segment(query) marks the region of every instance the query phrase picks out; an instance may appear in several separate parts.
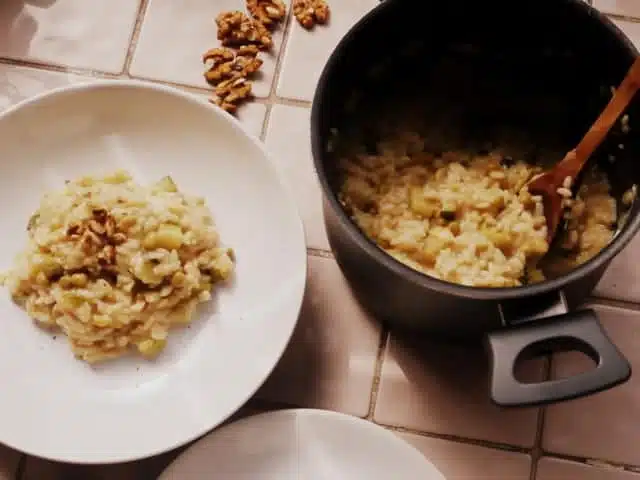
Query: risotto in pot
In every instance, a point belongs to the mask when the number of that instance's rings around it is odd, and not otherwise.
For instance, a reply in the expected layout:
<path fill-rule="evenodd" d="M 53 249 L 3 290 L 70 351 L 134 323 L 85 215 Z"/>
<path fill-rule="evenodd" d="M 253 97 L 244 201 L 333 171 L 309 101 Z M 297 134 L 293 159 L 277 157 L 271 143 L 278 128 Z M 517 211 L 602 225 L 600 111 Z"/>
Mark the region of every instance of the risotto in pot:
<path fill-rule="evenodd" d="M 420 133 L 393 128 L 373 145 L 355 142 L 340 152 L 339 166 L 341 179 L 339 197 L 345 209 L 365 234 L 396 259 L 420 272 L 449 282 L 476 287 L 514 287 L 564 274 L 594 256 L 610 242 L 614 234 L 617 215 L 615 199 L 611 196 L 607 178 L 595 167 L 586 173 L 575 196 L 565 200 L 565 228 L 560 234 L 558 253 L 549 251 L 546 222 L 541 197 L 530 195 L 525 185 L 542 168 L 504 154 L 498 149 L 483 151 L 460 150 L 430 151 Z"/>

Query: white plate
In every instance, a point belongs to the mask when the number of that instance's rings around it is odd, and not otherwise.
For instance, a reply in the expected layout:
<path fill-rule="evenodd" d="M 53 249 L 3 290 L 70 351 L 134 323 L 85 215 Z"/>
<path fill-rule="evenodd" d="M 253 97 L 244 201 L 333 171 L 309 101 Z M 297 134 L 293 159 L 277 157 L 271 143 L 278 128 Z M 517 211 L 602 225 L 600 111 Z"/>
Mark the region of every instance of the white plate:
<path fill-rule="evenodd" d="M 202 439 L 177 458 L 162 474 L 158 480 L 194 480 L 217 479 L 244 480 L 445 480 L 445 478 L 418 450 L 383 428 L 361 419 L 329 411 L 300 409 L 276 411 L 249 417 L 223 427 Z"/>
<path fill-rule="evenodd" d="M 84 463 L 120 462 L 153 455 L 191 441 L 224 421 L 259 388 L 281 356 L 295 327 L 303 296 L 306 273 L 306 254 L 303 229 L 296 207 L 260 142 L 244 132 L 238 121 L 196 97 L 176 89 L 139 82 L 105 81 L 59 89 L 20 104 L 0 116 L 0 146 L 2 153 L 0 176 L 1 233 L 0 268 L 8 268 L 17 252 L 25 246 L 27 221 L 45 190 L 60 188 L 65 179 L 123 168 L 129 170 L 139 182 L 146 183 L 170 174 L 185 192 L 206 197 L 224 244 L 233 247 L 238 258 L 234 285 L 219 289 L 213 307 L 201 312 L 189 329 L 172 331 L 167 349 L 154 362 L 132 357 L 93 367 L 74 359 L 64 335 L 54 336 L 36 327 L 23 311 L 11 302 L 6 290 L 0 297 L 0 442 L 22 451 L 55 460 Z"/>

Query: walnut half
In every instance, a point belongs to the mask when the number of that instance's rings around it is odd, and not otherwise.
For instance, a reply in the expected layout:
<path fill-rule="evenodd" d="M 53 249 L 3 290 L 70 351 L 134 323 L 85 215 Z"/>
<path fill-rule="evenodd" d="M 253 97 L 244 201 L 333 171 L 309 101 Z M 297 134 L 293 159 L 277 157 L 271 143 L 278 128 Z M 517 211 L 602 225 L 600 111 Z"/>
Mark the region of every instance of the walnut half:
<path fill-rule="evenodd" d="M 217 97 L 212 101 L 224 110 L 230 113 L 235 113 L 236 110 L 239 103 L 252 97 L 252 86 L 244 77 L 239 77 L 223 81 L 217 85 L 215 91 Z"/>
<path fill-rule="evenodd" d="M 329 21 L 330 11 L 328 4 L 323 0 L 293 0 L 293 12 L 300 25 L 307 29 L 313 28 L 315 24 L 325 24 Z"/>
<path fill-rule="evenodd" d="M 218 28 L 217 37 L 222 43 L 225 46 L 257 45 L 260 49 L 265 50 L 270 49 L 273 43 L 270 31 L 261 23 L 248 17 L 243 13 L 239 11 L 234 11 L 230 12 L 224 12 L 218 15 L 215 20 Z"/>
<path fill-rule="evenodd" d="M 254 45 L 241 46 L 237 52 L 228 48 L 214 48 L 204 53 L 203 57 L 203 61 L 206 67 L 205 78 L 208 83 L 215 86 L 222 81 L 239 76 L 246 77 L 258 71 L 262 64 L 262 60 L 257 57 L 258 53 L 258 48 Z"/>
<path fill-rule="evenodd" d="M 203 60 L 209 69 L 205 72 L 205 78 L 209 84 L 215 87 L 216 98 L 211 101 L 226 111 L 234 114 L 238 105 L 245 100 L 251 98 L 251 84 L 247 81 L 247 77 L 258 71 L 263 62 L 258 57 L 258 47 L 254 45 L 245 45 L 240 47 L 237 52 L 227 48 L 217 48 L 207 51 L 203 56 Z"/>
<path fill-rule="evenodd" d="M 267 27 L 271 28 L 284 19 L 286 12 L 286 6 L 282 0 L 246 0 L 247 9 L 254 18 Z"/>

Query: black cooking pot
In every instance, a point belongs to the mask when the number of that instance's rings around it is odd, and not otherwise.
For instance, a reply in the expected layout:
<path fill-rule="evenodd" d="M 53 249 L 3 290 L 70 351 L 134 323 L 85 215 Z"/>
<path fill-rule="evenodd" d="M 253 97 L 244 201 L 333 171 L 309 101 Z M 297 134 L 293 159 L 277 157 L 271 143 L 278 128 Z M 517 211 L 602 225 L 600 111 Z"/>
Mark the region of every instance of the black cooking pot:
<path fill-rule="evenodd" d="M 334 149 L 342 134 L 362 121 L 382 113 L 375 109 L 380 100 L 404 95 L 415 96 L 415 102 L 425 101 L 422 92 L 465 111 L 478 129 L 504 124 L 533 136 L 532 144 L 538 147 L 554 146 L 558 159 L 578 142 L 610 98 L 609 86 L 618 85 L 637 54 L 632 44 L 609 20 L 580 0 L 542 0 L 518 2 L 511 0 L 456 0 L 442 1 L 386 0 L 361 19 L 344 37 L 331 56 L 321 76 L 314 99 L 311 122 L 312 147 L 316 171 L 324 193 L 324 217 L 332 250 L 357 299 L 370 313 L 393 328 L 458 339 L 485 337 L 492 358 L 491 397 L 501 406 L 537 405 L 570 399 L 601 391 L 625 382 L 632 374 L 628 363 L 602 329 L 593 310 L 571 310 L 583 302 L 596 285 L 613 257 L 623 249 L 640 227 L 639 206 L 637 200 L 619 222 L 616 238 L 597 256 L 564 276 L 533 285 L 499 289 L 466 287 L 431 278 L 401 264 L 370 241 L 344 211 L 335 193 L 339 190 Z M 516 363 L 525 358 L 556 350 L 580 350 L 596 361 L 596 368 L 572 377 L 538 383 L 520 383 L 513 374 Z M 618 147 L 620 132 L 613 132 L 593 157 L 608 174 L 616 198 L 640 180 L 640 135 L 626 135 L 624 151 Z M 640 99 L 629 108 L 631 132 L 635 132 L 634 119 L 639 117 Z"/>

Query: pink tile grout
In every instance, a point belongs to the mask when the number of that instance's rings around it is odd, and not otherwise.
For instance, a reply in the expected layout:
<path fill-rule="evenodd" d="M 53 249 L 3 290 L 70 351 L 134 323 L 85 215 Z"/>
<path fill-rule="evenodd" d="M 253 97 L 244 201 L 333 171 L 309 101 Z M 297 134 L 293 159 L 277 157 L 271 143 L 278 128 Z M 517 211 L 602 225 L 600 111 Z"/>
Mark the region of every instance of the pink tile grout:
<path fill-rule="evenodd" d="M 538 461 L 543 455 L 542 443 L 545 420 L 546 407 L 539 408 L 536 435 L 533 447 L 531 451 L 531 467 L 530 480 L 536 480 Z M 550 380 L 552 373 L 552 357 L 548 354 L 545 359 L 543 379 Z"/>
<path fill-rule="evenodd" d="M 325 250 L 314 248 L 307 248 L 307 254 L 311 256 L 313 256 L 332 259 L 333 258 L 333 253 L 329 250 Z"/>
<path fill-rule="evenodd" d="M 68 73 L 80 76 L 100 78 L 108 78 L 112 79 L 117 78 L 124 78 L 123 74 L 117 74 L 101 71 L 67 66 L 50 63 L 26 60 L 21 60 L 3 57 L 0 57 L 0 64 L 23 67 L 57 73 Z"/>
<path fill-rule="evenodd" d="M 131 35 L 122 73 L 129 76 L 129 71 L 139 37 L 141 28 L 150 0 L 140 0 L 140 4 L 138 10 L 134 27 Z"/>
<path fill-rule="evenodd" d="M 311 108 L 312 102 L 310 101 L 282 97 L 274 95 L 273 99 L 273 103 L 279 105 L 296 107 L 305 108 Z"/>
<path fill-rule="evenodd" d="M 377 399 L 381 378 L 381 373 L 385 354 L 388 342 L 390 337 L 390 333 L 387 327 L 383 325 L 380 335 L 380 340 L 376 357 L 372 387 L 370 395 L 369 409 L 365 418 L 368 420 L 373 421 Z"/>
<path fill-rule="evenodd" d="M 278 54 L 269 93 L 267 107 L 260 136 L 260 140 L 265 140 L 271 116 L 272 108 L 276 98 L 276 91 L 281 71 L 283 58 L 290 34 L 293 21 L 292 9 L 288 8 L 286 19 L 282 22 L 283 33 L 282 40 Z"/>
<path fill-rule="evenodd" d="M 625 309 L 627 310 L 640 311 L 640 303 L 636 303 L 628 301 L 623 300 L 611 299 L 604 297 L 597 296 L 593 296 L 588 300 L 593 304 L 605 306 Z"/>
<path fill-rule="evenodd" d="M 374 380 L 370 395 L 369 409 L 365 418 L 392 431 L 406 433 L 504 451 L 528 454 L 532 456 L 531 480 L 535 480 L 538 461 L 542 456 L 573 461 L 585 464 L 610 466 L 638 473 L 640 466 L 618 464 L 608 461 L 570 456 L 544 451 L 541 446 L 544 423 L 545 408 L 540 409 L 535 442 L 533 448 L 527 449 L 505 444 L 499 444 L 450 435 L 445 435 L 381 424 L 373 420 L 382 367 L 387 343 L 391 335 L 386 326 L 381 331 L 375 366 Z M 0 64 L 12 65 L 54 72 L 69 73 L 87 77 L 111 79 L 124 78 L 138 78 L 142 80 L 149 80 L 142 77 L 133 77 L 129 75 L 129 69 L 134 55 L 142 24 L 150 0 L 141 0 L 122 71 L 119 75 L 97 70 L 73 68 L 55 64 L 0 58 Z M 284 25 L 282 44 L 277 56 L 274 74 L 269 94 L 266 98 L 258 98 L 253 101 L 266 105 L 267 109 L 263 123 L 260 138 L 264 140 L 269 124 L 271 110 L 274 105 L 280 105 L 310 108 L 312 102 L 277 96 L 276 91 L 282 67 L 282 61 L 289 38 L 293 22 L 293 17 L 290 10 Z M 248 405 L 261 410 L 269 410 L 296 407 L 293 405 L 261 400 L 250 400 Z M 589 300 L 597 304 L 615 306 L 640 311 L 640 304 L 610 300 L 611 299 L 596 297 Z M 210 92 L 211 88 L 179 84 L 172 82 L 154 80 L 154 82 L 181 88 L 196 94 L 205 94 Z M 331 251 L 308 248 L 308 255 L 329 258 L 333 258 Z M 21 478 L 28 455 L 22 454 L 17 467 L 16 478 Z M 616 14 L 608 14 L 610 18 L 640 23 L 640 18 Z M 551 362 L 548 358 L 545 367 L 546 378 L 550 376 Z M 586 0 L 590 5 L 592 0 Z"/>
<path fill-rule="evenodd" d="M 607 13 L 607 15 L 606 16 L 612 18 L 610 19 L 621 20 L 636 23 L 640 23 L 640 17 L 636 17 L 619 14 L 611 13 Z"/>

